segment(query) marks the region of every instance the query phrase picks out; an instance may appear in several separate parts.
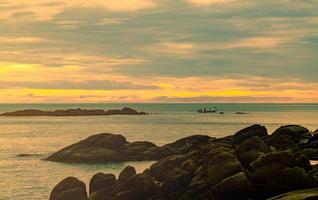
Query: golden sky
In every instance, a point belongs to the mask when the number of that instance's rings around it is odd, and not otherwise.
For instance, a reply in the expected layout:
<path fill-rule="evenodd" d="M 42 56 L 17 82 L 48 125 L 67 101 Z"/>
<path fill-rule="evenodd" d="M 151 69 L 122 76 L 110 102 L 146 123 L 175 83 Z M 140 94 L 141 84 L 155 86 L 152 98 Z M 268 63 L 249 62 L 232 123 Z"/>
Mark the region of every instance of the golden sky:
<path fill-rule="evenodd" d="M 301 102 L 305 103 L 318 102 L 318 84 L 317 80 L 318 70 L 318 0 L 300 1 L 270 0 L 263 2 L 252 0 L 243 1 L 235 0 L 119 0 L 115 1 L 101 0 L 86 1 L 82 0 L 67 1 L 63 0 L 37 0 L 33 1 L 21 0 L 0 0 L 0 103 L 84 102 Z"/>

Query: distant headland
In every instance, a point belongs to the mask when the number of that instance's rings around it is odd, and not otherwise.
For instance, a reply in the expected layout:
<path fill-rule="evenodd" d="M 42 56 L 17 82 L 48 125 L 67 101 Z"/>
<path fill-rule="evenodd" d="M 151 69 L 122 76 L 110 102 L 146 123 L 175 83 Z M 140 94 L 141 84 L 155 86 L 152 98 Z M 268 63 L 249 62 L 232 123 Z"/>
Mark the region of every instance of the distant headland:
<path fill-rule="evenodd" d="M 48 111 L 33 109 L 28 109 L 15 111 L 11 112 L 7 112 L 0 114 L 0 116 L 99 116 L 120 115 L 145 115 L 148 113 L 144 112 L 140 112 L 134 109 L 127 107 L 122 108 L 124 109 L 113 109 L 109 110 L 97 109 L 90 110 L 78 108 L 76 109 L 58 110 L 52 111 Z"/>

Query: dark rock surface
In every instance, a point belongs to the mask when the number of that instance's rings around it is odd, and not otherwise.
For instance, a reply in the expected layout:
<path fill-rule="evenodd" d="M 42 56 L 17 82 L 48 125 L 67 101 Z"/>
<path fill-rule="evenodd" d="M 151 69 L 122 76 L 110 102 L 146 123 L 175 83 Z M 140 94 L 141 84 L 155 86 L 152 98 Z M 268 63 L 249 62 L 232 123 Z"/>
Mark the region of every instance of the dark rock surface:
<path fill-rule="evenodd" d="M 273 197 L 273 199 L 317 199 L 317 189 L 307 189 L 318 187 L 318 166 L 311 166 L 309 160 L 316 156 L 317 148 L 308 148 L 316 140 L 308 130 L 300 126 L 285 126 L 278 129 L 272 135 L 268 135 L 265 127 L 258 125 L 254 125 L 237 132 L 235 135 L 217 139 L 206 136 L 198 135 L 184 138 L 172 143 L 160 147 L 148 142 L 138 142 L 128 143 L 122 136 L 109 134 L 93 136 L 76 144 L 64 149 L 61 154 L 65 161 L 73 156 L 66 159 L 65 155 L 72 154 L 73 148 L 79 146 L 91 149 L 96 148 L 109 149 L 124 157 L 135 154 L 133 158 L 139 160 L 140 156 L 160 159 L 140 174 L 136 174 L 136 170 L 130 166 L 124 168 L 117 179 L 113 176 L 100 173 L 93 177 L 90 184 L 90 200 L 215 200 L 232 200 L 265 199 Z M 157 152 L 160 156 L 155 157 L 148 151 Z M 116 147 L 109 144 L 112 140 L 117 141 Z M 55 194 L 63 189 L 55 190 Z M 163 150 L 166 154 L 159 154 Z M 67 185 L 64 190 L 69 190 Z"/>
<path fill-rule="evenodd" d="M 112 134 L 108 133 L 102 133 L 95 135 L 91 136 L 79 142 L 62 149 L 47 158 L 47 160 L 52 161 L 62 162 L 77 163 L 94 163 L 117 162 L 128 161 L 157 160 L 168 156 L 174 153 L 172 150 L 164 147 L 159 147 L 152 143 L 148 142 L 134 142 L 130 143 L 126 141 L 126 138 L 121 135 Z"/>
<path fill-rule="evenodd" d="M 120 110 L 102 110 L 104 109 L 89 110 L 77 108 L 77 109 L 58 110 L 52 111 L 47 111 L 31 109 L 15 111 L 11 112 L 2 113 L 0 116 L 89 116 L 118 115 L 146 115 L 146 113 L 144 112 L 139 112 L 131 108 L 127 107 L 124 108 Z"/>
<path fill-rule="evenodd" d="M 81 181 L 74 177 L 67 177 L 58 184 L 55 186 L 50 195 L 50 196 L 49 200 L 87 200 L 87 195 L 85 183 Z"/>

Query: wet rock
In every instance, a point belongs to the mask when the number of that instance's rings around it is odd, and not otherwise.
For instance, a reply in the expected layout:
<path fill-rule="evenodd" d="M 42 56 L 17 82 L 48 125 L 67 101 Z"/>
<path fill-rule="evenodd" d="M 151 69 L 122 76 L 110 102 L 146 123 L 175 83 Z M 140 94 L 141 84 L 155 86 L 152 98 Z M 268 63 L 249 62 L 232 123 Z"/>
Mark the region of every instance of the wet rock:
<path fill-rule="evenodd" d="M 90 194 L 99 190 L 104 189 L 106 190 L 114 187 L 116 183 L 116 177 L 112 174 L 96 173 L 91 179 L 89 185 L 89 194 Z"/>
<path fill-rule="evenodd" d="M 245 140 L 255 136 L 264 137 L 268 135 L 267 130 L 264 126 L 258 125 L 252 125 L 252 126 L 245 128 L 241 130 L 236 133 L 235 134 L 233 140 L 234 145 L 237 145 Z"/>
<path fill-rule="evenodd" d="M 74 177 L 67 177 L 55 186 L 52 191 L 50 195 L 50 199 L 48 200 L 87 200 L 87 195 L 85 183 L 84 183 L 76 178 Z"/>

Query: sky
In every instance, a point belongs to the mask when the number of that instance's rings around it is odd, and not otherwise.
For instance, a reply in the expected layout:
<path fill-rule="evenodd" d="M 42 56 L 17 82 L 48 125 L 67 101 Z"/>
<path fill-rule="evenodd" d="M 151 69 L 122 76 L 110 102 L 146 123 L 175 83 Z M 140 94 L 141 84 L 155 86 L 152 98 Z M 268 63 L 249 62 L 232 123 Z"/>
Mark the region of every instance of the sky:
<path fill-rule="evenodd" d="M 318 102 L 318 0 L 159 0 L 35 0 L 0 0 L 0 102 L 4 103 L 117 102 L 243 102 L 266 102 L 307 103 Z"/>

